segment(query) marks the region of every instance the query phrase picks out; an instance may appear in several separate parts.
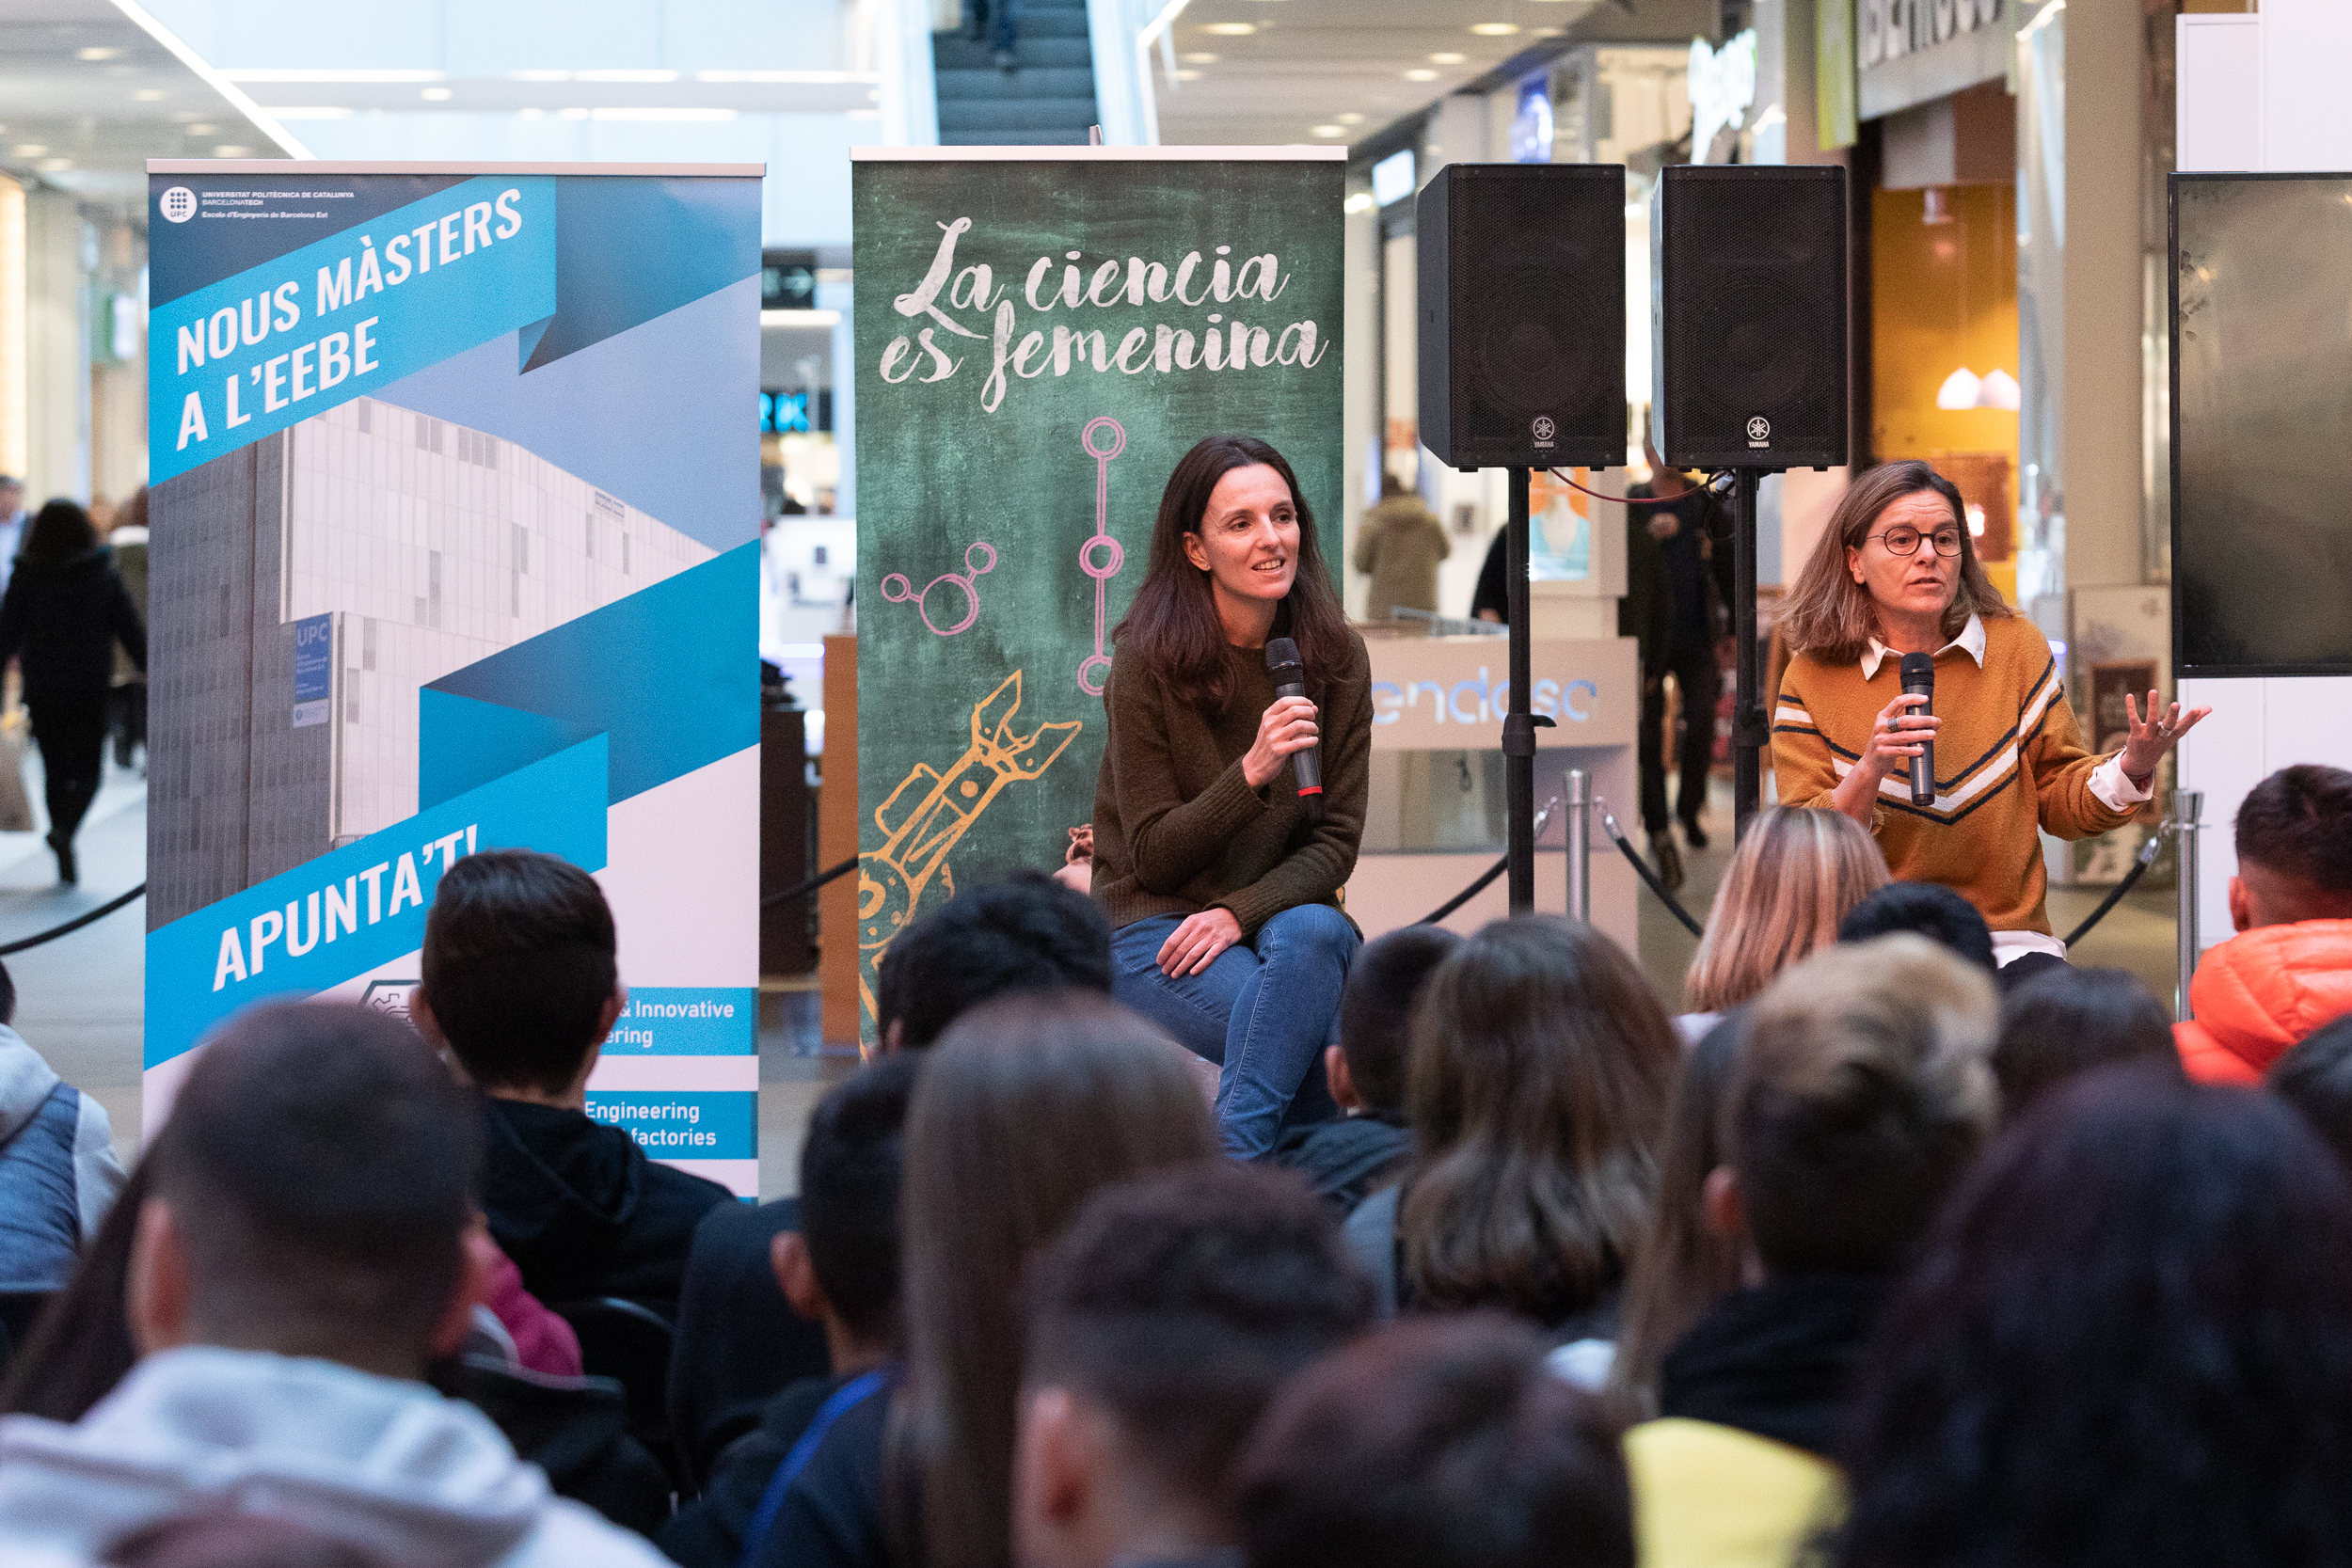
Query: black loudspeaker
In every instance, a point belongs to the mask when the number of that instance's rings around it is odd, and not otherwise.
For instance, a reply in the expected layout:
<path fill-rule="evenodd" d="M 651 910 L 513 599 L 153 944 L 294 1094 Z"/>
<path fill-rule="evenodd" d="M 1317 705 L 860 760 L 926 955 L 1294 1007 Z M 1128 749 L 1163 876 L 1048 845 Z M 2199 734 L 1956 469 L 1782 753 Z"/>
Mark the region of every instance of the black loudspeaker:
<path fill-rule="evenodd" d="M 1848 459 L 1848 404 L 1846 170 L 1835 166 L 1671 166 L 1661 171 L 1651 214 L 1653 316 L 1654 439 L 1670 465 L 1696 468 L 1833 467 Z"/>
<path fill-rule="evenodd" d="M 1419 414 L 1422 444 L 1455 468 L 1623 466 L 1626 452 L 1624 169 L 1614 165 L 1454 164 L 1443 166 L 1420 194 L 1416 213 L 1419 312 Z"/>

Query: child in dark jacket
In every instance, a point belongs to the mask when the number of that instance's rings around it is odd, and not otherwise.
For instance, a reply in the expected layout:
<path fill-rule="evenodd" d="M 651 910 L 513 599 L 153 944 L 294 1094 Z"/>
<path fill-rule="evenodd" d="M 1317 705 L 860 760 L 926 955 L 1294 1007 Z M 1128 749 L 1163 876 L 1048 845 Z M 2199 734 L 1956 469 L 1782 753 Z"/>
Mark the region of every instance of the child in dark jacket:
<path fill-rule="evenodd" d="M 1326 1049 L 1328 1085 L 1346 1116 L 1290 1129 L 1279 1139 L 1275 1159 L 1297 1171 L 1345 1218 L 1363 1199 L 1400 1172 L 1412 1148 L 1404 1110 L 1406 1052 L 1413 1008 L 1429 976 L 1461 939 L 1437 926 L 1421 925 L 1391 931 L 1364 946 L 1350 968 L 1340 1009 L 1340 1043 Z"/>

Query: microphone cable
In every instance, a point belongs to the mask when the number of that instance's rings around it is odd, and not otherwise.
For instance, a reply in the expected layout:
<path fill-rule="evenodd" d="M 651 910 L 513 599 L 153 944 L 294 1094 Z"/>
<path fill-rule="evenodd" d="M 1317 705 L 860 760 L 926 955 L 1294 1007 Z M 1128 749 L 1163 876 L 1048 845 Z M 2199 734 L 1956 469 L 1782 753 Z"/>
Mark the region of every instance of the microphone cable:
<path fill-rule="evenodd" d="M 1671 505 L 1694 493 L 1719 499 L 1727 491 L 1730 470 L 1717 470 L 1698 484 L 1692 485 L 1671 497 L 1635 497 L 1604 493 L 1577 483 L 1556 468 L 1546 468 L 1546 472 L 1554 480 L 1571 489 L 1592 498 L 1629 506 Z"/>

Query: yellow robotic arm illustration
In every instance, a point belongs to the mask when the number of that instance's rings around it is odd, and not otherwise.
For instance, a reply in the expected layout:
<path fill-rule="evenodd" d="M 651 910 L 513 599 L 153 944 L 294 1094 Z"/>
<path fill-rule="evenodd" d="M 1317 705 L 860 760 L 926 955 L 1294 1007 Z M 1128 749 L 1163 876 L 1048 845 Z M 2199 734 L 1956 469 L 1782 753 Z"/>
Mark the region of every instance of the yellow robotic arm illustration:
<path fill-rule="evenodd" d="M 935 877 L 953 897 L 953 877 L 946 862 L 950 851 L 1009 784 L 1038 779 L 1069 746 L 1082 728 L 1080 721 L 1042 723 L 1024 737 L 1010 728 L 1022 702 L 1023 673 L 1017 669 L 971 709 L 969 747 L 944 773 L 918 763 L 875 812 L 875 822 L 885 837 L 878 847 L 861 853 L 859 866 L 860 997 L 866 1018 L 879 1022 L 873 989 L 877 968 L 890 942 L 915 916 L 918 906 Z"/>

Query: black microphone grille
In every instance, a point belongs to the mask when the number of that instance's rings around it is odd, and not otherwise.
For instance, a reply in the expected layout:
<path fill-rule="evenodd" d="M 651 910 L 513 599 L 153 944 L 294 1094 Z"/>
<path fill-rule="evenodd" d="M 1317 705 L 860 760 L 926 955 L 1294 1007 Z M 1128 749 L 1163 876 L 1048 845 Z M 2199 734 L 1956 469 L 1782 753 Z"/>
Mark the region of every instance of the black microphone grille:
<path fill-rule="evenodd" d="M 1278 637 L 1270 639 L 1265 646 L 1265 660 L 1268 670 L 1299 665 L 1301 660 L 1294 639 Z"/>
<path fill-rule="evenodd" d="M 1920 686 L 1931 689 L 1935 680 L 1933 657 L 1930 654 L 1915 652 L 1902 655 L 1900 664 L 1900 680 L 1906 688 Z"/>

